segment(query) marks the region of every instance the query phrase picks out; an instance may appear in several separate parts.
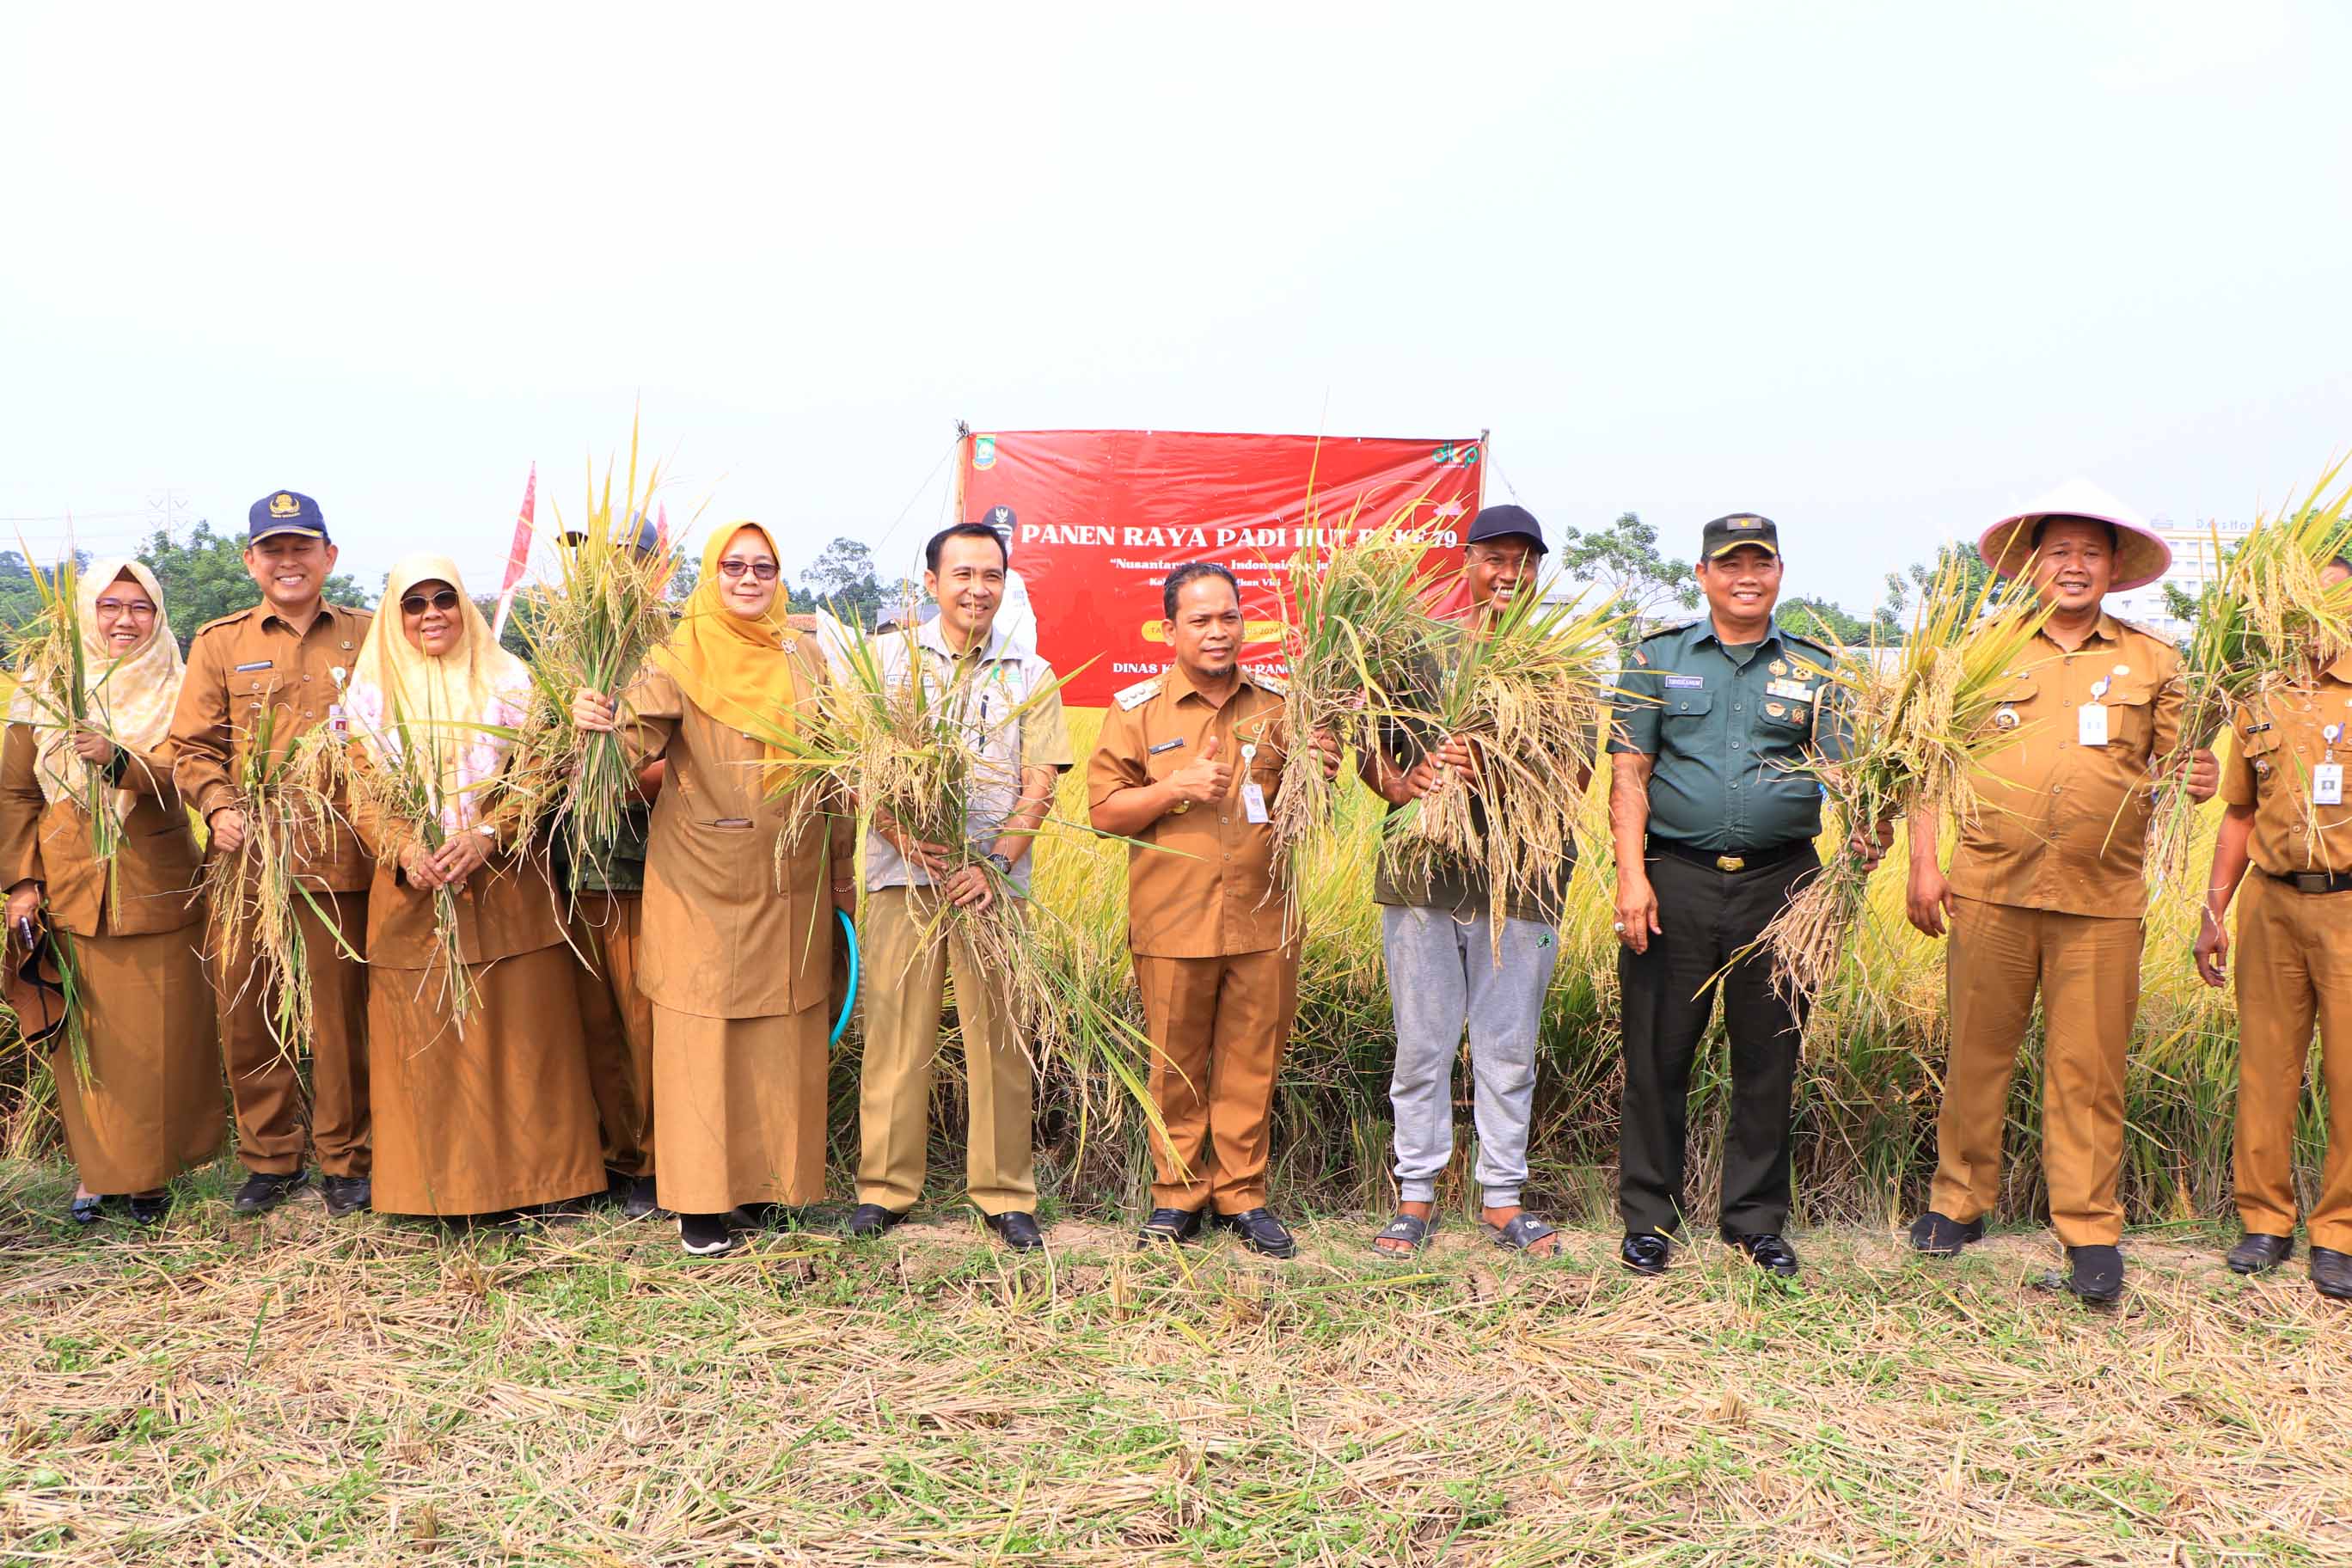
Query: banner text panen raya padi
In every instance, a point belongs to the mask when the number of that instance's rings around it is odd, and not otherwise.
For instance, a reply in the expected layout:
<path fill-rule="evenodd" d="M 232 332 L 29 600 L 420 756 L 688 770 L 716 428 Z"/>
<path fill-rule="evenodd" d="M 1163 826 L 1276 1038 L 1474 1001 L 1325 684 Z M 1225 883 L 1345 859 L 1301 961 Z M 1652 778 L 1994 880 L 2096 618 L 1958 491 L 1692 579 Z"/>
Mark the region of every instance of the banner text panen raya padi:
<path fill-rule="evenodd" d="M 1281 674 L 1282 600 L 1290 559 L 1310 534 L 1369 530 L 1392 519 L 1429 538 L 1438 569 L 1458 565 L 1461 540 L 1481 502 L 1484 452 L 1480 439 L 1360 438 L 1147 431 L 1003 431 L 968 435 L 961 455 L 965 518 L 981 520 L 1000 505 L 1014 512 L 1012 560 L 1035 618 L 1039 651 L 1066 679 L 1065 701 L 1078 706 L 1103 707 L 1118 690 L 1162 671 L 1171 658 L 1161 636 L 1161 589 L 1168 573 L 1185 563 L 1206 560 L 1230 568 L 1241 582 L 1247 632 L 1243 661 L 1253 670 Z"/>

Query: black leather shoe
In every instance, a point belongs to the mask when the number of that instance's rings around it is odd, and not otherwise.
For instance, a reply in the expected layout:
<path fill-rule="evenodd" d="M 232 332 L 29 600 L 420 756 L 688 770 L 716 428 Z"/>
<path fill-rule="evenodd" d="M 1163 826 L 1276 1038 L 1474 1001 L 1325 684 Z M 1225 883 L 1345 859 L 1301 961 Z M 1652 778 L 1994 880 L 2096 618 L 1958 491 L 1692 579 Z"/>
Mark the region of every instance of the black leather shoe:
<path fill-rule="evenodd" d="M 2309 1250 L 2309 1271 L 2315 1289 L 2324 1296 L 2341 1300 L 2352 1300 L 2352 1254 L 2314 1246 Z"/>
<path fill-rule="evenodd" d="M 1662 1275 L 1667 1268 L 1673 1245 L 1667 1237 L 1654 1233 L 1627 1234 L 1621 1242 L 1620 1258 L 1623 1266 L 1639 1274 L 1649 1276 Z"/>
<path fill-rule="evenodd" d="M 2119 1249 L 2112 1246 L 2087 1246 L 2067 1248 L 2072 1267 L 2066 1289 L 2088 1303 L 2111 1306 L 2121 1298 L 2126 1269 Z"/>
<path fill-rule="evenodd" d="M 1295 1257 L 1297 1246 L 1294 1237 L 1267 1208 L 1259 1207 L 1235 1215 L 1214 1214 L 1213 1221 L 1218 1227 L 1234 1233 L 1247 1249 L 1276 1259 Z"/>
<path fill-rule="evenodd" d="M 1018 1211 L 1009 1211 L 999 1215 L 984 1215 L 983 1218 L 988 1226 L 1003 1239 L 1009 1248 L 1017 1252 L 1029 1252 L 1042 1249 L 1045 1244 L 1040 1227 L 1032 1213 Z"/>
<path fill-rule="evenodd" d="M 697 1257 L 714 1257 L 725 1255 L 738 1247 L 739 1240 L 729 1226 L 727 1214 L 680 1214 L 678 1219 L 681 1246 L 688 1254 Z"/>
<path fill-rule="evenodd" d="M 2243 1275 L 2260 1275 L 2274 1269 L 2292 1257 L 2293 1238 L 2249 1232 L 2226 1255 L 2227 1267 L 2232 1271 Z"/>
<path fill-rule="evenodd" d="M 1200 1211 L 1185 1211 L 1170 1208 L 1157 1208 L 1152 1211 L 1139 1230 L 1138 1247 L 1149 1247 L 1155 1244 L 1174 1245 L 1192 1241 L 1199 1236 L 1203 1222 Z"/>
<path fill-rule="evenodd" d="M 128 1213 L 134 1223 L 143 1226 L 152 1226 L 161 1223 L 167 1215 L 172 1205 L 172 1195 L 168 1189 L 159 1189 L 149 1193 L 131 1194 L 127 1201 Z"/>
<path fill-rule="evenodd" d="M 324 1175 L 320 1184 L 326 1211 L 331 1217 L 341 1217 L 369 1207 L 372 1202 L 372 1182 L 370 1177 Z"/>
<path fill-rule="evenodd" d="M 1794 1278 L 1800 1271 L 1800 1262 L 1795 1249 L 1779 1233 L 1757 1233 L 1748 1235 L 1726 1235 L 1723 1239 L 1745 1256 L 1752 1265 L 1781 1278 Z"/>
<path fill-rule="evenodd" d="M 73 1197 L 70 1201 L 68 1213 L 73 1221 L 83 1226 L 94 1226 L 101 1222 L 106 1198 L 103 1194 Z"/>
<path fill-rule="evenodd" d="M 1965 1247 L 1982 1238 L 1985 1227 L 1982 1216 L 1964 1224 L 1930 1209 L 1921 1215 L 1909 1230 L 1909 1243 L 1914 1249 L 1927 1256 L 1939 1257 L 1958 1256 Z"/>
<path fill-rule="evenodd" d="M 268 1212 L 307 1186 L 309 1180 L 308 1172 L 298 1170 L 292 1173 L 254 1173 L 242 1184 L 232 1202 L 233 1212 L 241 1215 L 257 1215 Z"/>
<path fill-rule="evenodd" d="M 632 1220 L 652 1217 L 668 1217 L 668 1213 L 658 1205 L 656 1176 L 648 1174 L 632 1179 L 622 1203 L 624 1215 Z"/>
<path fill-rule="evenodd" d="M 851 1238 L 863 1239 L 879 1237 L 906 1218 L 906 1213 L 890 1211 L 878 1205 L 860 1203 L 850 1213 L 845 1226 L 845 1234 Z"/>

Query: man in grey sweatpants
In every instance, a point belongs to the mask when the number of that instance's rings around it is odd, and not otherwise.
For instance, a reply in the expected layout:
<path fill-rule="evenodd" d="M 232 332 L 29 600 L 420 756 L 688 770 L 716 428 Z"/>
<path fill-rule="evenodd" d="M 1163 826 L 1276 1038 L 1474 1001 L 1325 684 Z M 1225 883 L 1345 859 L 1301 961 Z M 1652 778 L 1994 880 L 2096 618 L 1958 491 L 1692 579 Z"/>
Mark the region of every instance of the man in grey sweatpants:
<path fill-rule="evenodd" d="M 1383 865 L 1375 879 L 1398 1046 L 1391 1084 L 1400 1211 L 1374 1239 L 1382 1255 L 1410 1257 L 1424 1244 L 1434 1226 L 1435 1183 L 1453 1154 L 1453 1071 L 1466 1028 L 1471 1049 L 1483 1228 L 1490 1240 L 1512 1249 L 1549 1257 L 1559 1245 L 1555 1229 L 1522 1207 L 1539 1026 L 1559 950 L 1559 908 L 1507 902 L 1497 956 L 1486 879 L 1471 866 L 1443 867 L 1424 879 L 1408 881 Z M 1484 508 L 1472 524 L 1464 555 L 1469 603 L 1459 618 L 1465 638 L 1518 594 L 1535 592 L 1536 563 L 1546 548 L 1538 521 L 1521 507 Z M 1364 762 L 1365 782 L 1395 810 L 1430 792 L 1448 769 L 1469 773 L 1469 752 L 1451 737 L 1415 737 L 1398 726 Z M 1574 865 L 1571 852 L 1554 884 L 1563 897 Z M 1589 764 L 1564 784 L 1580 792 L 1589 779 Z M 1434 684 L 1437 661 L 1453 654 L 1440 647 L 1426 675 Z"/>

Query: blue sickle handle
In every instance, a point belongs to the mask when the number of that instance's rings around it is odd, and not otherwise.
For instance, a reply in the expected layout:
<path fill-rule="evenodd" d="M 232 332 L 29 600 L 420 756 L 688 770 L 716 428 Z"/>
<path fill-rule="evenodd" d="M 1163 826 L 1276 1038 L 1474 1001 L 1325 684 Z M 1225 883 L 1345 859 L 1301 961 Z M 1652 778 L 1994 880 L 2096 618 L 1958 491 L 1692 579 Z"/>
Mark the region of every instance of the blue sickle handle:
<path fill-rule="evenodd" d="M 855 1008 L 859 984 L 859 950 L 854 923 L 848 912 L 836 909 L 835 912 L 843 929 L 848 959 L 847 991 L 839 1017 L 835 1022 L 828 1038 L 828 1047 L 837 1044 Z"/>

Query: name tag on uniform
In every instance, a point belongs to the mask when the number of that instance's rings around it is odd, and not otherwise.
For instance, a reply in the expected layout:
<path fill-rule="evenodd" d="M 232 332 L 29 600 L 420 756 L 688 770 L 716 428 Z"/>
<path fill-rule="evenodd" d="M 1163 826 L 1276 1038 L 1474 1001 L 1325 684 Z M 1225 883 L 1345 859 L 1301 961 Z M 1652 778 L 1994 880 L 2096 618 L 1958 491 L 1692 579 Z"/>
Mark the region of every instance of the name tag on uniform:
<path fill-rule="evenodd" d="M 1255 825 L 1265 825 L 1270 821 L 1263 788 L 1254 777 L 1245 777 L 1242 793 L 1246 822 Z M 1247 769 L 1253 765 L 1257 748 L 1255 743 L 1245 743 L 1241 749 L 1244 768 Z"/>
<path fill-rule="evenodd" d="M 1706 679 L 1702 676 L 1668 674 L 1663 677 L 1664 687 L 1670 689 L 1702 689 Z"/>
<path fill-rule="evenodd" d="M 2105 747 L 2109 742 L 2109 710 L 2105 704 L 2094 702 L 2084 704 L 2078 711 L 2078 743 L 2085 747 Z"/>
<path fill-rule="evenodd" d="M 235 668 L 235 673 L 244 673 L 271 668 L 274 665 L 274 659 L 265 659 L 236 665 Z"/>
<path fill-rule="evenodd" d="M 1183 738 L 1180 737 L 1150 746 L 1147 754 L 1155 755 L 1181 747 L 1186 743 Z"/>
<path fill-rule="evenodd" d="M 2315 805 L 2339 805 L 2343 803 L 2344 769 L 2342 764 L 2324 762 L 2312 769 L 2312 798 Z"/>
<path fill-rule="evenodd" d="M 1767 683 L 1766 696 L 1801 702 L 1809 702 L 1812 700 L 1813 689 L 1810 684 L 1795 680 L 1773 680 Z"/>

